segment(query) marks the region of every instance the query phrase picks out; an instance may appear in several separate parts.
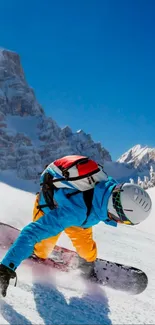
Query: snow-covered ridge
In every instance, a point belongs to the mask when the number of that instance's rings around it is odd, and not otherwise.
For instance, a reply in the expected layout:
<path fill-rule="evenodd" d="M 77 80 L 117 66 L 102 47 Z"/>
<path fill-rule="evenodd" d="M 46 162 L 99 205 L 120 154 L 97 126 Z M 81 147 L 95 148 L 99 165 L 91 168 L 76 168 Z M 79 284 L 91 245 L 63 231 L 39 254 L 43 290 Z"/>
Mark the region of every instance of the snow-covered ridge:
<path fill-rule="evenodd" d="M 23 70 L 20 62 L 20 58 L 18 54 L 4 49 L 0 49 L 0 145 L 1 149 L 0 162 L 0 170 L 13 170 L 17 172 L 17 176 L 24 179 L 36 179 L 37 175 L 47 163 L 61 156 L 71 154 L 76 154 L 87 155 L 102 164 L 106 161 L 111 161 L 111 157 L 108 151 L 102 147 L 100 143 L 94 143 L 90 135 L 81 130 L 75 133 L 67 126 L 62 130 L 52 118 L 46 117 L 43 109 L 36 100 L 33 89 L 27 84 Z"/>
<path fill-rule="evenodd" d="M 146 163 L 150 160 L 149 159 L 155 158 L 155 148 L 151 148 L 147 147 L 148 146 L 143 147 L 139 144 L 130 149 L 119 158 L 118 161 L 122 163 L 126 162 L 127 163 L 134 163 L 134 161 L 137 165 L 137 167 L 139 162 L 139 165 L 142 161 Z"/>
<path fill-rule="evenodd" d="M 139 175 L 140 177 L 140 172 L 145 172 L 147 177 L 151 166 L 155 167 L 155 148 L 150 148 L 147 146 L 142 147 L 139 143 L 138 145 L 137 145 L 130 149 L 119 158 L 118 161 L 120 163 L 125 163 L 129 165 L 130 167 L 134 167 Z"/>

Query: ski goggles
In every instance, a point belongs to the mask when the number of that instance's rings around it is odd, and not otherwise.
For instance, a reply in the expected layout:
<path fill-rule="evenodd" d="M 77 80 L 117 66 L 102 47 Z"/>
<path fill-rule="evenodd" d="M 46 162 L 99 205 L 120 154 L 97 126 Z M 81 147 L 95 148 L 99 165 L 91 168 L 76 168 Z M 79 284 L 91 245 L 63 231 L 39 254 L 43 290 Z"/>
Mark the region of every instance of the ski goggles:
<path fill-rule="evenodd" d="M 118 223 L 122 223 L 128 225 L 133 225 L 132 223 L 127 217 L 124 212 L 121 202 L 121 193 L 123 190 L 122 188 L 124 183 L 120 183 L 122 184 L 117 184 L 112 193 L 112 200 L 113 206 L 116 211 L 119 218 L 111 213 L 112 212 L 108 212 L 109 218 L 114 220 Z M 129 209 L 125 211 L 131 211 Z"/>

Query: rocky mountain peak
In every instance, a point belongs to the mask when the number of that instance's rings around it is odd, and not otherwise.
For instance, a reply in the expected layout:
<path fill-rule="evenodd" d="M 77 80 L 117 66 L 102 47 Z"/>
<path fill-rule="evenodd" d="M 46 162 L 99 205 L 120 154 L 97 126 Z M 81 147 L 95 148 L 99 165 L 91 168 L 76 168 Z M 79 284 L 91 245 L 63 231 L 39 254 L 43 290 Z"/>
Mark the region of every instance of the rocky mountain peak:
<path fill-rule="evenodd" d="M 0 49 L 0 80 L 2 80 L 2 81 L 7 78 L 9 78 L 12 76 L 19 76 L 20 78 L 24 78 L 24 73 L 20 62 L 20 58 L 18 54 L 14 52 L 3 49 Z"/>
<path fill-rule="evenodd" d="M 155 148 L 150 148 L 147 146 L 142 146 L 139 144 L 130 149 L 125 153 L 118 159 L 118 162 L 122 163 L 126 163 L 131 166 L 139 170 L 139 171 L 143 171 L 150 168 L 151 165 L 155 166 Z"/>
<path fill-rule="evenodd" d="M 43 114 L 44 112 L 43 110 L 36 100 L 35 95 L 33 89 L 29 87 L 26 81 L 22 67 L 20 62 L 20 58 L 18 54 L 7 50 L 1 49 L 0 52 L 0 112 L 6 115 L 6 114 L 15 115 L 26 116 L 30 115 L 31 116 Z"/>
<path fill-rule="evenodd" d="M 45 165 L 56 159 L 65 155 L 75 154 L 86 155 L 102 164 L 106 161 L 111 161 L 111 157 L 108 151 L 102 147 L 100 143 L 95 143 L 90 135 L 81 130 L 74 133 L 69 126 L 63 128 L 59 127 L 55 121 L 51 117 L 46 117 L 44 111 L 37 101 L 33 89 L 27 84 L 20 60 L 19 54 L 4 49 L 0 49 L 0 145 L 1 149 L 0 162 L 0 170 L 6 170 L 10 169 L 16 171 L 19 177 L 25 179 L 35 179 L 38 172 L 40 172 Z"/>

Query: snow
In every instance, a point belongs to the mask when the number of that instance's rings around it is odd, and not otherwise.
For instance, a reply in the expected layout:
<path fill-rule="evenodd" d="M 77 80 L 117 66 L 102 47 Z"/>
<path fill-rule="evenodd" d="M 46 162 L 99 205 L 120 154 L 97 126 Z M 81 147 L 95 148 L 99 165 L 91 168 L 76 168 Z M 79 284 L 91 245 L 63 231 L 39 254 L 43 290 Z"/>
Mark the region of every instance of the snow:
<path fill-rule="evenodd" d="M 126 163 L 126 165 L 122 163 L 112 161 L 105 161 L 104 164 L 104 168 L 107 174 L 118 180 L 124 180 L 125 178 L 125 182 L 127 180 L 134 175 L 135 171 L 133 168 L 129 168 Z"/>
<path fill-rule="evenodd" d="M 24 180 L 17 176 L 16 171 L 13 171 L 12 169 L 8 170 L 10 169 L 4 171 L 0 171 L 0 182 L 3 183 L 4 183 L 4 188 L 6 184 L 11 186 L 7 188 L 7 192 L 9 193 L 9 188 L 10 190 L 13 186 L 15 189 L 14 188 L 15 192 L 18 188 L 19 189 L 30 192 L 35 193 L 39 190 L 39 183 L 33 180 Z M 11 197 L 9 198 L 12 200 L 14 199 L 11 194 L 7 196 Z M 4 194 L 5 195 L 6 195 L 5 191 Z"/>
<path fill-rule="evenodd" d="M 140 225 L 136 227 L 126 226 L 120 226 L 116 229 L 112 227 L 108 227 L 101 223 L 94 228 L 94 237 L 97 243 L 99 256 L 111 260 L 139 267 L 147 273 L 149 281 L 147 289 L 142 294 L 134 296 L 112 290 L 93 284 L 84 283 L 81 278 L 72 272 L 65 274 L 58 271 L 54 271 L 43 265 L 39 265 L 31 268 L 25 263 L 20 266 L 17 271 L 18 275 L 18 284 L 16 288 L 12 285 L 9 287 L 7 297 L 0 299 L 0 324 L 22 325 L 41 324 L 47 325 L 52 324 L 104 324 L 108 325 L 113 324 L 154 324 L 155 316 L 155 224 L 154 216 L 155 212 L 155 206 L 153 205 L 152 213 L 148 219 Z M 0 183 L 1 201 L 1 212 L 0 221 L 2 221 L 21 228 L 28 223 L 31 219 L 34 198 L 34 194 L 16 188 L 2 182 Z M 67 236 L 62 234 L 59 241 L 60 244 L 66 247 L 73 248 Z M 153 200 L 155 195 L 155 188 L 151 188 L 149 192 Z M 2 257 L 5 251 L 0 251 Z"/>

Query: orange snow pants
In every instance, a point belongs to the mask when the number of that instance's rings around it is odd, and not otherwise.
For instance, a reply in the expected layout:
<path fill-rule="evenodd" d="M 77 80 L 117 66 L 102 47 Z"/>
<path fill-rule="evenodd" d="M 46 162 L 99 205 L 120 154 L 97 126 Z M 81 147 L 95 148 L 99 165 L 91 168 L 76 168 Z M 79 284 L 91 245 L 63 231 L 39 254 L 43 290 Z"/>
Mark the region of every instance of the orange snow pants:
<path fill-rule="evenodd" d="M 91 262 L 96 260 L 97 254 L 97 249 L 96 244 L 93 239 L 92 228 L 86 228 L 86 229 L 78 227 L 72 227 L 74 226 L 67 228 L 64 230 L 71 240 L 73 245 L 75 248 L 79 256 L 85 259 L 86 261 Z M 35 245 L 34 253 L 39 257 L 45 259 L 49 256 L 53 249 L 61 233 L 58 234 L 58 235 L 51 237 L 47 239 L 43 240 Z M 33 219 L 34 223 L 36 221 L 44 215 L 44 213 L 37 208 L 38 204 L 38 194 L 34 205 L 33 214 Z"/>

